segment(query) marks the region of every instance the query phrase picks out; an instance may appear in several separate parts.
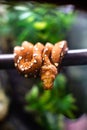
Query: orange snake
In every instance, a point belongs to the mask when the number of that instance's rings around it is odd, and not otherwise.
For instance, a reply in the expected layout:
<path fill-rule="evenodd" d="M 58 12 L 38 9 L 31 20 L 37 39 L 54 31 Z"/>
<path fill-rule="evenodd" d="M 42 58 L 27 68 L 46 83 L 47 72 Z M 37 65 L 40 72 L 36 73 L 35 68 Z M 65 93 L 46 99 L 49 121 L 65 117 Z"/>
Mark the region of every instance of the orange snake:
<path fill-rule="evenodd" d="M 43 44 L 39 43 L 39 42 L 34 45 L 32 43 L 25 41 L 22 44 L 22 46 L 18 46 L 14 47 L 14 58 L 15 56 L 14 60 L 15 66 L 19 72 L 20 73 L 26 77 L 37 77 L 38 75 L 40 76 L 43 83 L 44 89 L 50 89 L 54 86 L 53 85 L 55 78 L 59 71 L 59 65 L 60 65 L 62 60 L 68 49 L 67 46 L 67 42 L 65 41 L 61 41 L 57 43 L 54 45 L 53 45 L 50 43 L 46 43 L 45 47 Z"/>

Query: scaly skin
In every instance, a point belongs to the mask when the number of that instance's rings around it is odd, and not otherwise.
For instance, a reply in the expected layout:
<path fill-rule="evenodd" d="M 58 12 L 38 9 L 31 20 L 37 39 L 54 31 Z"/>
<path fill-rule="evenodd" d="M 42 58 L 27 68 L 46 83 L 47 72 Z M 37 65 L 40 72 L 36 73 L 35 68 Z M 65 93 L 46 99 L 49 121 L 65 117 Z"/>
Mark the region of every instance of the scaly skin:
<path fill-rule="evenodd" d="M 49 43 L 48 42 L 45 46 L 43 53 L 42 57 L 43 55 L 43 64 L 41 68 L 41 72 L 40 76 L 41 74 L 41 79 L 43 83 L 44 89 L 52 89 L 55 78 L 57 74 L 57 68 L 51 63 L 50 59 L 51 53 L 53 46 L 53 45 Z"/>
<path fill-rule="evenodd" d="M 23 42 L 22 47 L 18 47 L 18 46 L 14 48 L 15 60 L 15 65 L 17 69 L 21 74 L 25 75 L 25 77 L 33 77 L 34 75 L 34 78 L 37 74 L 37 73 L 41 67 L 42 65 L 42 52 L 44 48 L 44 47 L 41 43 L 37 43 L 34 47 L 33 44 L 27 42 Z"/>
<path fill-rule="evenodd" d="M 54 81 L 56 76 L 59 72 L 60 69 L 59 66 L 60 65 L 62 60 L 68 49 L 67 46 L 67 42 L 65 41 L 61 41 L 57 43 L 54 45 L 53 45 L 50 43 L 46 43 L 46 44 L 44 47 L 43 44 L 39 43 L 36 43 L 34 46 L 32 43 L 25 41 L 23 42 L 21 48 L 20 46 L 16 46 L 14 49 L 14 53 L 15 59 L 14 57 L 15 66 L 20 73 L 26 77 L 37 77 L 38 75 L 40 76 L 43 83 L 44 89 L 51 89 L 53 86 Z"/>

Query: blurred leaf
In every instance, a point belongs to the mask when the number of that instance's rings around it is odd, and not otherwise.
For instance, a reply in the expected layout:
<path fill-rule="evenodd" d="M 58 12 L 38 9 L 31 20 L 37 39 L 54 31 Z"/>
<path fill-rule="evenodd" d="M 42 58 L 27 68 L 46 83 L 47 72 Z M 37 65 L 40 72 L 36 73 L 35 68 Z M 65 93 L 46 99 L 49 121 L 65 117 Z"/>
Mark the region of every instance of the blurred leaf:
<path fill-rule="evenodd" d="M 62 11 L 61 10 L 58 6 L 50 4 L 42 4 L 34 2 L 35 3 L 30 2 L 24 5 L 23 4 L 12 6 L 9 5 L 8 8 L 8 22 L 7 27 L 9 24 L 10 31 L 8 32 L 12 35 L 14 35 L 15 40 L 15 44 L 16 44 L 20 45 L 22 41 L 26 40 L 31 42 L 35 44 L 35 43 L 39 41 L 43 43 L 44 45 L 47 42 L 55 43 L 63 39 L 65 39 L 66 36 L 69 28 L 70 28 L 74 20 L 75 15 L 71 9 L 71 12 L 66 13 Z"/>
<path fill-rule="evenodd" d="M 54 86 L 55 88 L 64 90 L 65 88 L 65 84 L 67 83 L 67 79 L 66 78 L 63 74 L 59 74 L 56 78 L 54 82 Z"/>
<path fill-rule="evenodd" d="M 40 30 L 44 30 L 42 29 L 46 28 L 47 23 L 43 21 L 39 22 L 35 22 L 33 26 L 34 26 L 35 29 Z"/>
<path fill-rule="evenodd" d="M 39 90 L 37 86 L 33 86 L 31 90 L 26 94 L 26 98 L 25 96 L 26 101 L 29 101 L 37 99 L 39 95 Z"/>

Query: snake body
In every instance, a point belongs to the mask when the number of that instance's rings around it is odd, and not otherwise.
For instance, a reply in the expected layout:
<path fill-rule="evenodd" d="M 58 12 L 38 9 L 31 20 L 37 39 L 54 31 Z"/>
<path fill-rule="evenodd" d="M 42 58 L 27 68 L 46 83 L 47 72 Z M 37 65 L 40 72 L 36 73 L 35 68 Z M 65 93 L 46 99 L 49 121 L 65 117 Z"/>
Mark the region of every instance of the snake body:
<path fill-rule="evenodd" d="M 53 45 L 50 43 L 46 43 L 45 47 L 43 44 L 39 43 L 39 42 L 34 45 L 32 43 L 25 41 L 22 43 L 22 46 L 18 46 L 14 47 L 14 56 L 15 56 L 14 60 L 15 66 L 20 73 L 26 77 L 37 77 L 38 75 L 39 74 L 43 83 L 44 89 L 51 89 L 53 86 L 54 81 L 56 76 L 59 72 L 59 65 L 61 64 L 62 60 L 68 49 L 67 46 L 67 42 L 65 41 L 61 41 L 57 43 L 54 45 Z"/>

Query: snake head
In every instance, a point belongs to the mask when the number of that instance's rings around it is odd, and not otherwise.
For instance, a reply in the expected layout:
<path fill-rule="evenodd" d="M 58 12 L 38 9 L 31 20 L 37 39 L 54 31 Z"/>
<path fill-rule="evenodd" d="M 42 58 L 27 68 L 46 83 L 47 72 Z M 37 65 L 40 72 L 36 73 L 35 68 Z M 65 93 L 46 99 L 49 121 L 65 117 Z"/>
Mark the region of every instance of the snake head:
<path fill-rule="evenodd" d="M 47 90 L 52 88 L 53 86 L 54 81 L 57 74 L 57 69 L 54 65 L 50 64 L 51 65 L 46 65 L 42 66 L 41 71 L 41 79 L 43 83 L 44 89 L 48 89 Z"/>

